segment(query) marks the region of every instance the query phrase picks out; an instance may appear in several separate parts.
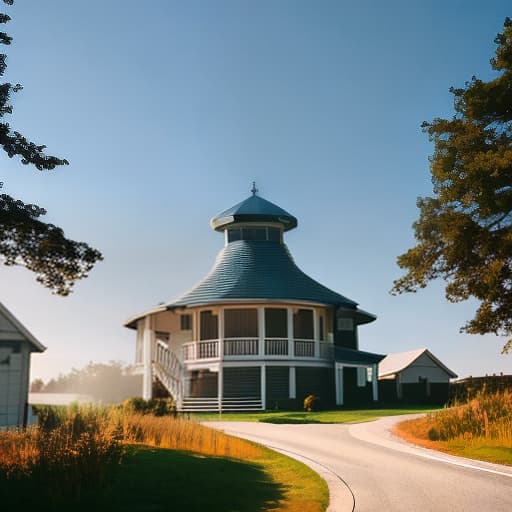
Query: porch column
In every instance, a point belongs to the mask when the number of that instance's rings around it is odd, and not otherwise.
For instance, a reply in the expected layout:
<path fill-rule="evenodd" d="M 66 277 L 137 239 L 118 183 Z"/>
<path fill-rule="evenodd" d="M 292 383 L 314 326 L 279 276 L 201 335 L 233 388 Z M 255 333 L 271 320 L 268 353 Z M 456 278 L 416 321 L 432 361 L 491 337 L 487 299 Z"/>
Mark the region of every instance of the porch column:
<path fill-rule="evenodd" d="M 147 315 L 144 319 L 143 344 L 143 362 L 144 366 L 143 381 L 143 389 L 142 391 L 143 399 L 148 400 L 152 398 L 152 349 L 154 334 L 152 327 L 152 320 L 150 315 Z"/>
<path fill-rule="evenodd" d="M 294 357 L 294 338 L 293 315 L 293 308 L 289 307 L 287 309 L 287 322 L 288 344 L 288 357 Z"/>
<path fill-rule="evenodd" d="M 224 324 L 225 326 L 224 319 L 224 308 L 220 308 L 218 315 L 218 336 L 219 334 L 218 357 L 222 360 L 224 357 Z"/>
<path fill-rule="evenodd" d="M 223 391 L 223 368 L 222 363 L 223 362 L 219 363 L 218 372 L 218 403 L 219 411 L 222 412 Z"/>
<path fill-rule="evenodd" d="M 295 399 L 296 397 L 296 368 L 293 366 L 289 368 L 289 398 L 291 399 Z"/>
<path fill-rule="evenodd" d="M 263 363 L 261 366 L 260 374 L 261 382 L 260 380 L 261 388 L 261 398 L 262 406 L 263 410 L 266 410 L 266 367 Z"/>
<path fill-rule="evenodd" d="M 315 307 L 315 309 L 313 309 L 313 318 L 314 340 L 314 356 L 317 360 L 320 356 L 320 350 L 319 327 L 319 318 L 318 311 Z"/>
<path fill-rule="evenodd" d="M 265 311 L 264 307 L 258 307 L 258 336 L 259 340 L 258 345 L 259 345 L 258 350 L 258 356 L 265 356 Z"/>
<path fill-rule="evenodd" d="M 335 363 L 335 381 L 336 401 L 336 405 L 343 405 L 344 403 L 343 377 L 343 367 L 341 364 Z"/>
<path fill-rule="evenodd" d="M 373 364 L 372 367 L 372 393 L 373 401 L 378 401 L 378 364 Z"/>

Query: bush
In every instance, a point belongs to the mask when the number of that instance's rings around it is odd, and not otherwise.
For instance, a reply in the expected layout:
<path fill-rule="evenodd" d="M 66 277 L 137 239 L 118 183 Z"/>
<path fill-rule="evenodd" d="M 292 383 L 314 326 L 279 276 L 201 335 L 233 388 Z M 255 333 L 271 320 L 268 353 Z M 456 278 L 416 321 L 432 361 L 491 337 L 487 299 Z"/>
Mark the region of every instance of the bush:
<path fill-rule="evenodd" d="M 309 394 L 304 400 L 304 410 L 308 412 L 318 411 L 320 407 L 320 399 L 317 395 Z"/>
<path fill-rule="evenodd" d="M 156 416 L 167 416 L 176 414 L 176 406 L 174 400 L 171 398 L 162 398 L 147 400 L 137 397 L 133 397 L 122 402 L 121 409 L 130 413 L 138 413 L 143 415 L 150 414 Z"/>

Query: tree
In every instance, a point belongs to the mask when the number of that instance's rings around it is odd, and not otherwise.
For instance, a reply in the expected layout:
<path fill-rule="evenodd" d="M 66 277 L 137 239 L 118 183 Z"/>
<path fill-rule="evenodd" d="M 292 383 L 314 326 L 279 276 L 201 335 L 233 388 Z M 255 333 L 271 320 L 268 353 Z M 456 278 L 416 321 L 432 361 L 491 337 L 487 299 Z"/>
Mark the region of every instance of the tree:
<path fill-rule="evenodd" d="M 47 213 L 45 209 L 33 204 L 27 204 L 6 194 L 0 194 L 0 258 L 5 265 L 21 265 L 34 272 L 38 281 L 56 293 L 62 295 L 69 294 L 76 280 L 86 277 L 96 262 L 102 259 L 101 253 L 82 242 L 77 242 L 66 238 L 62 229 L 39 219 Z M 44 154 L 45 146 L 35 144 L 16 131 L 12 131 L 9 124 L 3 121 L 4 116 L 12 113 L 11 94 L 22 90 L 21 84 L 0 83 L 0 145 L 10 158 L 17 156 L 21 157 L 21 164 L 33 164 L 39 171 L 50 170 L 61 165 L 67 165 L 69 161 Z M 0 77 L 5 73 L 7 56 L 0 53 Z M 0 43 L 7 46 L 13 39 L 4 32 L 0 32 Z M 11 19 L 6 13 L 0 13 L 0 24 L 5 24 Z M 4 4 L 13 5 L 14 0 L 3 0 Z M 4 185 L 0 181 L 0 189 Z"/>
<path fill-rule="evenodd" d="M 451 88 L 455 113 L 451 119 L 436 118 L 431 122 L 423 122 L 422 127 L 434 144 L 434 153 L 429 159 L 433 185 L 433 197 L 419 198 L 417 204 L 420 210 L 419 218 L 413 225 L 417 245 L 398 257 L 398 265 L 408 273 L 394 282 L 392 293 L 412 292 L 425 287 L 432 279 L 443 278 L 446 282 L 446 298 L 453 303 L 473 298 L 480 302 L 475 316 L 461 328 L 461 332 L 512 336 L 512 21 L 506 17 L 503 30 L 495 39 L 497 46 L 495 57 L 490 61 L 493 69 L 499 73 L 495 78 L 487 82 L 474 77 L 461 88 Z M 504 353 L 512 350 L 512 338 L 503 348 Z"/>
<path fill-rule="evenodd" d="M 94 400 L 102 401 L 106 403 L 115 403 L 134 396 L 139 396 L 142 384 L 142 376 L 134 374 L 133 367 L 117 361 L 111 361 L 107 364 L 103 363 L 95 363 L 91 361 L 82 369 L 73 369 L 67 374 L 61 375 L 56 379 L 52 379 L 45 385 L 41 379 L 34 380 L 31 385 L 31 392 L 64 393 L 73 393 L 90 395 Z"/>

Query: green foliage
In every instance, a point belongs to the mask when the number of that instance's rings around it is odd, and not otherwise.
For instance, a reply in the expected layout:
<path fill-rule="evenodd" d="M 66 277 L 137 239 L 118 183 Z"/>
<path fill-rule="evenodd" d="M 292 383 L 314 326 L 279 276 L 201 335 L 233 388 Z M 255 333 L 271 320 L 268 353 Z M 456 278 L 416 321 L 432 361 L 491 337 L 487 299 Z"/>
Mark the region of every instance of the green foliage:
<path fill-rule="evenodd" d="M 311 412 L 318 411 L 320 408 L 320 399 L 318 396 L 310 394 L 304 400 L 304 404 L 303 404 L 305 412 Z"/>
<path fill-rule="evenodd" d="M 492 333 L 508 336 L 512 334 L 512 21 L 506 17 L 503 32 L 496 37 L 497 50 L 490 64 L 500 74 L 488 83 L 474 77 L 461 88 L 452 88 L 455 113 L 451 119 L 437 118 L 422 125 L 434 145 L 434 152 L 430 160 L 434 197 L 419 198 L 417 204 L 420 210 L 419 219 L 413 224 L 417 245 L 398 257 L 398 265 L 408 273 L 394 282 L 392 293 L 412 292 L 425 287 L 432 279 L 441 278 L 446 280 L 446 298 L 452 302 L 464 301 L 472 297 L 481 302 L 474 316 L 461 330 L 474 334 Z M 504 352 L 512 349 L 511 339 L 504 347 Z"/>
<path fill-rule="evenodd" d="M 121 406 L 122 409 L 130 413 L 149 414 L 155 416 L 160 416 L 175 415 L 177 412 L 174 400 L 170 398 L 145 400 L 145 399 L 135 397 L 124 400 Z"/>
<path fill-rule="evenodd" d="M 6 194 L 0 194 L 0 257 L 6 265 L 22 265 L 36 274 L 37 281 L 57 294 L 64 295 L 69 294 L 75 281 L 86 277 L 96 262 L 102 259 L 101 253 L 82 242 L 77 242 L 66 238 L 62 229 L 39 219 L 47 213 L 45 209 L 33 204 L 27 204 Z M 22 90 L 22 85 L 7 83 L 0 84 L 0 145 L 10 158 L 17 156 L 21 157 L 21 163 L 34 165 L 40 171 L 53 169 L 57 166 L 68 165 L 68 160 L 44 154 L 45 146 L 36 144 L 28 140 L 20 133 L 12 130 L 9 124 L 3 120 L 4 116 L 12 113 L 11 94 Z M 4 75 L 6 67 L 6 54 L 0 54 L 0 76 Z M 4 32 L 0 32 L 0 43 L 7 46 L 13 39 Z M 6 13 L 0 13 L 0 23 L 6 23 L 11 19 Z M 3 0 L 5 4 L 12 5 L 14 0 Z M 0 189 L 4 185 L 0 181 Z"/>

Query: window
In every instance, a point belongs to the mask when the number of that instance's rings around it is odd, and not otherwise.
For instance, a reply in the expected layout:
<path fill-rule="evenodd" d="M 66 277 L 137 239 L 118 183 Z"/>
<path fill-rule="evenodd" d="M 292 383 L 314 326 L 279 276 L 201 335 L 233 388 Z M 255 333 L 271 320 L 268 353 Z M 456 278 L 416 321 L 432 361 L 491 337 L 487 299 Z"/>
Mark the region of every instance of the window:
<path fill-rule="evenodd" d="M 235 241 L 241 240 L 242 238 L 242 233 L 241 228 L 237 228 L 235 229 L 229 229 L 228 232 L 228 243 Z"/>
<path fill-rule="evenodd" d="M 338 318 L 337 321 L 337 330 L 340 331 L 352 331 L 353 329 L 353 320 L 350 318 Z"/>
<path fill-rule="evenodd" d="M 313 311 L 308 309 L 299 309 L 294 315 L 294 338 L 301 339 L 314 339 L 313 315 Z"/>
<path fill-rule="evenodd" d="M 214 315 L 210 309 L 206 311 L 201 311 L 200 316 L 200 340 L 211 340 L 218 339 L 218 317 Z"/>
<path fill-rule="evenodd" d="M 266 240 L 267 236 L 266 235 L 266 228 L 262 227 L 257 227 L 259 228 L 243 228 L 243 239 L 246 240 Z"/>
<path fill-rule="evenodd" d="M 180 315 L 180 328 L 182 331 L 191 330 L 192 328 L 192 315 L 188 314 L 184 314 Z"/>
<path fill-rule="evenodd" d="M 224 334 L 225 338 L 258 338 L 258 320 L 257 309 L 226 309 L 224 312 Z"/>
<path fill-rule="evenodd" d="M 267 238 L 269 241 L 273 241 L 280 242 L 281 240 L 281 230 L 277 228 L 272 227 L 268 227 L 267 230 Z"/>
<path fill-rule="evenodd" d="M 357 386 L 360 387 L 366 387 L 367 379 L 367 368 L 365 367 L 357 367 Z"/>
<path fill-rule="evenodd" d="M 324 339 L 324 318 L 325 317 L 321 316 L 319 318 L 319 337 L 322 342 Z"/>
<path fill-rule="evenodd" d="M 269 338 L 287 338 L 288 334 L 287 323 L 287 310 L 278 308 L 265 308 L 265 336 Z"/>
<path fill-rule="evenodd" d="M 281 229 L 274 227 L 269 227 L 260 226 L 256 227 L 247 227 L 231 228 L 227 230 L 227 242 L 230 243 L 235 241 L 244 240 L 272 241 L 277 242 L 281 242 Z"/>

